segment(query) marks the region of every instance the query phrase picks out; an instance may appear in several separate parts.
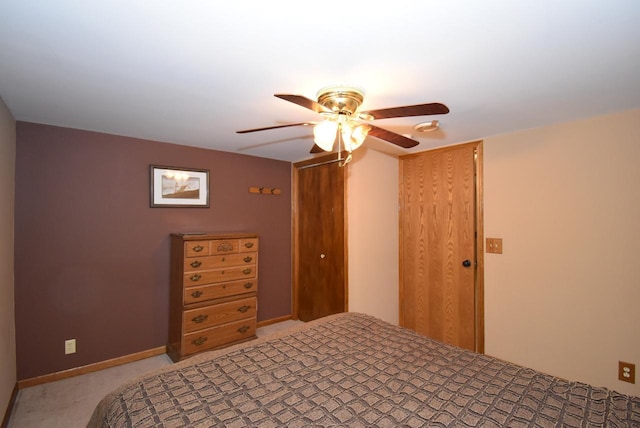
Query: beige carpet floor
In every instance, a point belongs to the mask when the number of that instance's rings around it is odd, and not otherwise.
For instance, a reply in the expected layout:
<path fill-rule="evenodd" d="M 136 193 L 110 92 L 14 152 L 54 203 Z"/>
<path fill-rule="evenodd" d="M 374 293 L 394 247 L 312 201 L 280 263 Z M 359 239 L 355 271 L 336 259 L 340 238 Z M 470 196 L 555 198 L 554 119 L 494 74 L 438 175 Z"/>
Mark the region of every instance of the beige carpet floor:
<path fill-rule="evenodd" d="M 11 417 L 7 428 L 66 428 L 85 427 L 95 407 L 102 397 L 122 384 L 131 379 L 158 368 L 171 364 L 171 360 L 166 354 L 83 375 L 22 389 L 18 393 Z M 297 325 L 301 322 L 291 320 L 259 328 L 256 333 L 260 337 L 266 336 L 274 332 Z"/>

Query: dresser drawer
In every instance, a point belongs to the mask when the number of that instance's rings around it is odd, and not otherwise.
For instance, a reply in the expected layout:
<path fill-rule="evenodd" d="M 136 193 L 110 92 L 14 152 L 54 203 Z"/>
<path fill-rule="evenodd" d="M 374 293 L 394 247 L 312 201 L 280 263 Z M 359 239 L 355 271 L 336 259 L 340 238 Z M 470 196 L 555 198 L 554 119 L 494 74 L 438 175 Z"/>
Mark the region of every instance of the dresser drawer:
<path fill-rule="evenodd" d="M 250 339 L 255 337 L 256 329 L 256 317 L 230 323 L 204 330 L 197 331 L 193 333 L 186 334 L 184 337 L 184 354 L 191 354 L 235 342 Z"/>
<path fill-rule="evenodd" d="M 246 265 L 257 264 L 257 252 L 251 252 L 249 253 L 240 253 L 224 255 L 208 256 L 199 256 L 192 258 L 188 258 L 184 260 L 184 272 L 197 271 L 216 269 L 232 266 L 236 267 Z"/>
<path fill-rule="evenodd" d="M 210 241 L 210 249 L 211 247 L 210 253 L 211 255 L 220 254 L 226 254 L 235 253 L 239 252 L 240 243 L 240 239 L 227 239 L 225 240 L 216 240 Z"/>
<path fill-rule="evenodd" d="M 250 317 L 255 317 L 256 313 L 256 297 L 252 297 L 229 302 L 184 311 L 183 320 L 183 324 L 185 332 L 191 332 L 239 320 Z"/>
<path fill-rule="evenodd" d="M 210 241 L 191 241 L 185 242 L 185 253 L 186 257 L 190 257 L 207 256 L 210 254 Z"/>
<path fill-rule="evenodd" d="M 256 277 L 256 268 L 254 264 L 249 266 L 241 267 L 231 267 L 233 268 L 188 273 L 184 274 L 184 285 L 185 287 L 197 285 L 238 280 L 243 278 L 248 279 Z"/>
<path fill-rule="evenodd" d="M 242 239 L 240 240 L 239 249 L 240 252 L 257 252 L 258 250 L 258 238 L 245 238 L 247 239 Z"/>
<path fill-rule="evenodd" d="M 184 293 L 184 304 L 186 305 L 209 300 L 238 295 L 257 291 L 257 279 L 252 279 L 248 280 L 213 284 L 185 288 Z"/>

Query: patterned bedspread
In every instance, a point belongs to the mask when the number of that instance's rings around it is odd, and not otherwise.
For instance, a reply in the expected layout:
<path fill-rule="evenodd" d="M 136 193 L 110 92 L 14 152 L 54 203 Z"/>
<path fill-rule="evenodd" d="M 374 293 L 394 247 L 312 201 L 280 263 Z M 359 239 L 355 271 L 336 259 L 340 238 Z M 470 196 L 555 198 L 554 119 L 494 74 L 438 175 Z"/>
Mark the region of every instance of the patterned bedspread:
<path fill-rule="evenodd" d="M 311 426 L 378 427 L 640 427 L 640 397 L 632 397 L 581 383 L 570 382 L 496 359 L 446 345 L 366 315 L 349 313 L 330 316 L 272 336 L 221 350 L 198 355 L 127 384 L 105 397 L 95 410 L 88 427 L 307 427 Z"/>

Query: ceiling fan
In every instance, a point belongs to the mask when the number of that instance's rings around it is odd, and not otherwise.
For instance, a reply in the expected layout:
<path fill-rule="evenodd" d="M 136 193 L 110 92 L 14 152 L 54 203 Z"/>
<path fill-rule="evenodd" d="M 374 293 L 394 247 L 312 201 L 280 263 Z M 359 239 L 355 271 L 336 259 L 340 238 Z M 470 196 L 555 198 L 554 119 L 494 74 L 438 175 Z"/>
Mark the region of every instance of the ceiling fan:
<path fill-rule="evenodd" d="M 401 117 L 447 114 L 450 110 L 442 103 L 433 103 L 412 105 L 365 111 L 357 111 L 364 98 L 364 94 L 361 90 L 352 87 L 335 85 L 321 89 L 318 93 L 316 102 L 301 95 L 275 94 L 274 96 L 301 106 L 320 114 L 325 120 L 318 122 L 302 122 L 235 131 L 241 134 L 273 129 L 297 126 L 307 126 L 314 125 L 314 144 L 310 153 L 318 153 L 322 151 L 332 151 L 337 139 L 338 151 L 345 150 L 350 153 L 362 144 L 367 134 L 404 148 L 410 148 L 420 144 L 416 140 L 371 124 L 373 120 Z"/>

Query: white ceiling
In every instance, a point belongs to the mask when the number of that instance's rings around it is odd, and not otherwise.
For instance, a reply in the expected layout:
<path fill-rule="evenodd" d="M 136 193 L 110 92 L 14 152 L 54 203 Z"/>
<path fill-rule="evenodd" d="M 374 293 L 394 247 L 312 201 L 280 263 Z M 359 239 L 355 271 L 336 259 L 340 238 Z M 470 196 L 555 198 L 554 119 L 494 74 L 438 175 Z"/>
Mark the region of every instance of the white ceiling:
<path fill-rule="evenodd" d="M 640 0 L 407 0 L 356 2 L 333 1 L 311 2 L 288 0 L 264 1 L 164 0 L 0 0 L 0 94 L 16 119 L 182 144 L 289 161 L 305 160 L 313 143 L 310 127 L 294 127 L 241 135 L 236 130 L 319 119 L 316 113 L 272 96 L 276 93 L 300 94 L 315 100 L 318 89 L 335 83 L 361 87 L 366 93 L 362 110 L 432 102 L 445 103 L 452 110 L 448 115 L 377 120 L 375 125 L 404 134 L 412 134 L 422 144 L 407 152 L 369 136 L 365 144 L 379 150 L 403 153 L 472 140 L 506 132 L 640 107 Z M 415 135 L 414 124 L 436 118 L 442 123 L 440 131 Z"/>

